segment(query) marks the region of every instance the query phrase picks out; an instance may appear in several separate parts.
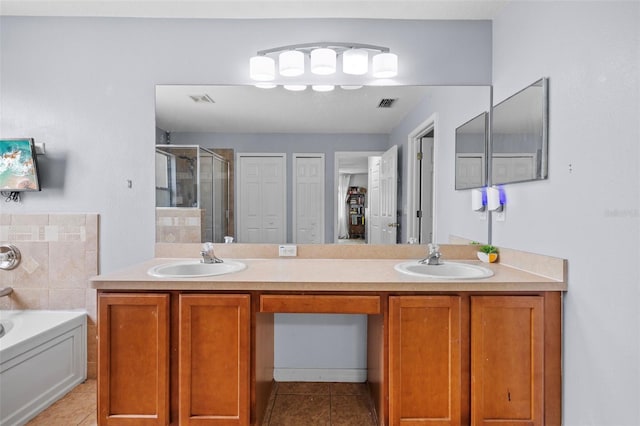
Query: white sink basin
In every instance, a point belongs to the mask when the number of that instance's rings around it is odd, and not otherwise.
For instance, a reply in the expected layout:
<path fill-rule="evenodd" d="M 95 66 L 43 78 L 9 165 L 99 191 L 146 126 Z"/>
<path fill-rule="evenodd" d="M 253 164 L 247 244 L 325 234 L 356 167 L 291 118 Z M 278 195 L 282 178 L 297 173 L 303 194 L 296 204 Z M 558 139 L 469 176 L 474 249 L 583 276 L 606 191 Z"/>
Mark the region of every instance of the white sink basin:
<path fill-rule="evenodd" d="M 148 274 L 155 277 L 168 278 L 188 278 L 212 276 L 233 273 L 246 269 L 246 264 L 238 261 L 230 260 L 226 260 L 222 263 L 201 263 L 200 260 L 187 260 L 185 261 L 177 261 L 154 266 L 148 270 Z"/>
<path fill-rule="evenodd" d="M 439 265 L 432 265 L 424 264 L 414 261 L 400 263 L 395 265 L 394 269 L 405 274 L 418 277 L 444 279 L 479 279 L 493 276 L 493 271 L 482 266 L 472 264 L 455 262 L 443 262 Z"/>

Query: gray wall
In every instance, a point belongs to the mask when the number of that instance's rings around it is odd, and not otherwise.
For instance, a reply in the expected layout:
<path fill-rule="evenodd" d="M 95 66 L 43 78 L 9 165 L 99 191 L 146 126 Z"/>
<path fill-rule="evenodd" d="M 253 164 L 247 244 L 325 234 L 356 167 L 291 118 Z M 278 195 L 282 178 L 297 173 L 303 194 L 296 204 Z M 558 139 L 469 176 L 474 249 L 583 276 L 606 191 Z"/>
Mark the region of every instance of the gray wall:
<path fill-rule="evenodd" d="M 235 134 L 175 132 L 171 134 L 171 144 L 196 144 L 204 147 L 217 148 L 233 148 L 236 153 L 287 153 L 287 216 L 288 220 L 287 241 L 293 241 L 293 231 L 292 226 L 293 172 L 292 162 L 294 153 L 325 153 L 325 243 L 333 243 L 334 237 L 335 213 L 334 209 L 335 191 L 334 167 L 335 159 L 334 153 L 338 151 L 383 151 L 387 149 L 389 142 L 389 135 L 385 134 Z"/>
<path fill-rule="evenodd" d="M 507 198 L 506 221 L 493 223 L 494 244 L 567 258 L 569 263 L 569 289 L 564 302 L 564 423 L 568 426 L 597 425 L 635 426 L 640 424 L 640 272 L 640 144 L 640 2 L 512 2 L 494 22 L 494 95 L 497 103 L 545 75 L 550 80 L 549 180 L 505 186 Z"/>
<path fill-rule="evenodd" d="M 402 193 L 399 197 L 399 204 L 402 208 L 400 221 L 401 225 L 401 242 L 407 242 L 407 222 L 409 215 L 406 206 L 408 196 L 407 192 L 408 168 L 406 163 L 411 160 L 407 158 L 407 135 L 429 118 L 433 117 L 435 121 L 434 136 L 434 216 L 435 220 L 434 241 L 438 243 L 448 243 L 450 234 L 482 242 L 488 241 L 488 223 L 479 213 L 471 211 L 471 198 L 470 191 L 455 191 L 455 128 L 489 108 L 490 94 L 490 87 L 433 87 L 424 99 L 391 134 L 391 143 L 399 146 L 401 166 Z"/>
<path fill-rule="evenodd" d="M 325 20 L 238 20 L 0 17 L 0 137 L 32 137 L 47 144 L 47 153 L 42 162 L 43 192 L 25 195 L 23 204 L 2 204 L 2 213 L 95 212 L 100 214 L 100 265 L 103 273 L 152 258 L 154 243 L 154 154 L 155 131 L 154 108 L 156 84 L 248 84 L 248 58 L 258 50 L 288 44 L 325 40 L 354 41 L 388 46 L 400 56 L 400 75 L 389 83 L 409 85 L 451 84 L 491 84 L 491 21 Z M 276 363 L 278 367 L 300 366 L 280 356 L 291 354 L 308 368 L 361 368 L 363 345 L 352 338 L 353 332 L 362 337 L 363 323 L 356 319 L 342 325 L 319 317 L 316 324 L 332 329 L 329 341 L 318 338 L 328 350 L 341 350 L 338 356 L 327 358 L 321 353 L 301 353 L 289 323 L 279 321 L 276 328 Z M 338 77 L 337 84 L 353 84 L 354 78 Z M 308 83 L 322 82 L 322 77 L 314 77 Z M 133 182 L 132 188 L 127 188 L 127 179 Z"/>

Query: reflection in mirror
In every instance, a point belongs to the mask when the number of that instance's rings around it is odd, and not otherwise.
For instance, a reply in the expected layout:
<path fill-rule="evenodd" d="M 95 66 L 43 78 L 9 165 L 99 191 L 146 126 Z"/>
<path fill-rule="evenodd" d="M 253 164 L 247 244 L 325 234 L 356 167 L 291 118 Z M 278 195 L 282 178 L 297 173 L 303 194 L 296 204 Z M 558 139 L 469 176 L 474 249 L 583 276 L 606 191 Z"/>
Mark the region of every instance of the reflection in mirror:
<path fill-rule="evenodd" d="M 188 146 L 156 145 L 156 242 L 182 243 L 206 241 L 222 242 L 229 229 L 228 213 L 229 207 L 229 162 L 214 152 L 198 146 Z"/>
<path fill-rule="evenodd" d="M 543 78 L 494 106 L 492 120 L 491 155 L 491 182 L 493 185 L 547 179 L 548 123 L 548 78 Z"/>
<path fill-rule="evenodd" d="M 455 161 L 455 190 L 477 188 L 482 187 L 486 185 L 486 163 L 487 141 L 487 113 L 484 112 L 456 128 L 455 141 L 456 144 L 455 149 L 456 156 Z"/>
<path fill-rule="evenodd" d="M 337 88 L 333 92 L 321 93 L 311 91 L 289 92 L 280 87 L 268 90 L 247 86 L 160 85 L 156 87 L 156 144 L 175 147 L 198 146 L 217 153 L 223 150 L 232 154 L 224 156 L 229 162 L 229 220 L 226 235 L 234 236 L 237 242 L 242 242 L 239 237 L 240 199 L 244 193 L 239 158 L 250 156 L 279 156 L 284 158 L 285 190 L 285 242 L 297 243 L 295 223 L 301 224 L 294 201 L 301 198 L 292 184 L 300 179 L 294 160 L 311 155 L 324 157 L 324 178 L 322 185 L 324 197 L 323 243 L 340 241 L 338 209 L 348 207 L 345 217 L 353 222 L 346 196 L 338 200 L 336 153 L 384 153 L 397 146 L 397 177 L 391 177 L 398 197 L 398 205 L 385 228 L 407 220 L 406 199 L 418 196 L 407 194 L 400 182 L 406 179 L 408 134 L 429 116 L 443 109 L 443 117 L 450 117 L 446 124 L 460 122 L 456 117 L 462 114 L 456 105 L 469 99 L 481 110 L 489 107 L 488 92 L 474 87 L 371 86 L 349 91 Z M 370 240 L 367 234 L 371 194 L 368 179 L 357 180 L 352 177 L 359 191 L 365 193 L 364 237 L 348 227 L 345 234 L 354 233 L 351 243 L 366 243 Z M 168 190 L 167 158 L 165 154 L 158 171 L 158 199 L 166 198 Z M 487 229 L 486 221 L 466 224 L 456 235 L 482 235 Z M 453 151 L 453 137 L 443 136 L 441 152 Z M 394 241 L 407 242 L 407 231 L 401 223 Z M 195 207 L 156 207 L 160 209 L 191 209 Z M 443 128 L 443 135 L 453 135 L 453 130 Z M 157 241 L 169 241 L 157 231 Z M 441 242 L 447 242 L 448 231 Z M 435 216 L 424 214 L 432 221 Z M 205 241 L 205 237 L 190 242 Z M 447 101 L 447 93 L 451 93 L 451 99 Z"/>

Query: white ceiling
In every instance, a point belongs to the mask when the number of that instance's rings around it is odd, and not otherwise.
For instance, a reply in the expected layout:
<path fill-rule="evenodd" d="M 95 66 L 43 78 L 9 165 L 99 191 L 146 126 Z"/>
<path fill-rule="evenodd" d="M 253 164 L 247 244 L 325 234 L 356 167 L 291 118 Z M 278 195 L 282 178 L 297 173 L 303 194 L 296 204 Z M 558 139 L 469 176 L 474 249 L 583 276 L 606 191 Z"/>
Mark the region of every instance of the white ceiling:
<path fill-rule="evenodd" d="M 509 0 L 395 0 L 347 0 L 343 1 L 329 0 L 178 0 L 0 0 L 0 15 L 17 16 L 80 16 L 166 18 L 360 18 L 383 19 L 492 19 Z"/>
<path fill-rule="evenodd" d="M 429 90 L 427 86 L 367 86 L 357 90 L 345 90 L 338 88 L 330 92 L 315 92 L 308 88 L 302 92 L 290 92 L 281 87 L 270 89 L 261 89 L 251 86 L 211 86 L 165 85 L 156 87 L 156 108 L 157 126 L 166 131 L 175 132 L 258 133 L 344 133 L 387 134 L 425 97 Z M 377 108 L 382 98 L 396 99 L 391 108 Z M 212 99 L 214 103 L 194 102 L 190 96 L 201 97 L 205 95 Z"/>

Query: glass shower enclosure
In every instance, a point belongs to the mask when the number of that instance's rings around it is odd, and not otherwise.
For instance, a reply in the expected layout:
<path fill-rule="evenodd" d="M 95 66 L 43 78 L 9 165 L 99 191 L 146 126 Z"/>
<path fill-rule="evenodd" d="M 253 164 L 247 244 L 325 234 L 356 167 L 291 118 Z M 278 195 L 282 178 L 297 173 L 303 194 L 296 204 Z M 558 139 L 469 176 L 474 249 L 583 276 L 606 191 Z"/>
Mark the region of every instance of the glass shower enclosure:
<path fill-rule="evenodd" d="M 224 235 L 233 235 L 229 227 L 229 162 L 211 150 L 195 145 L 156 145 L 156 242 L 224 242 Z"/>

